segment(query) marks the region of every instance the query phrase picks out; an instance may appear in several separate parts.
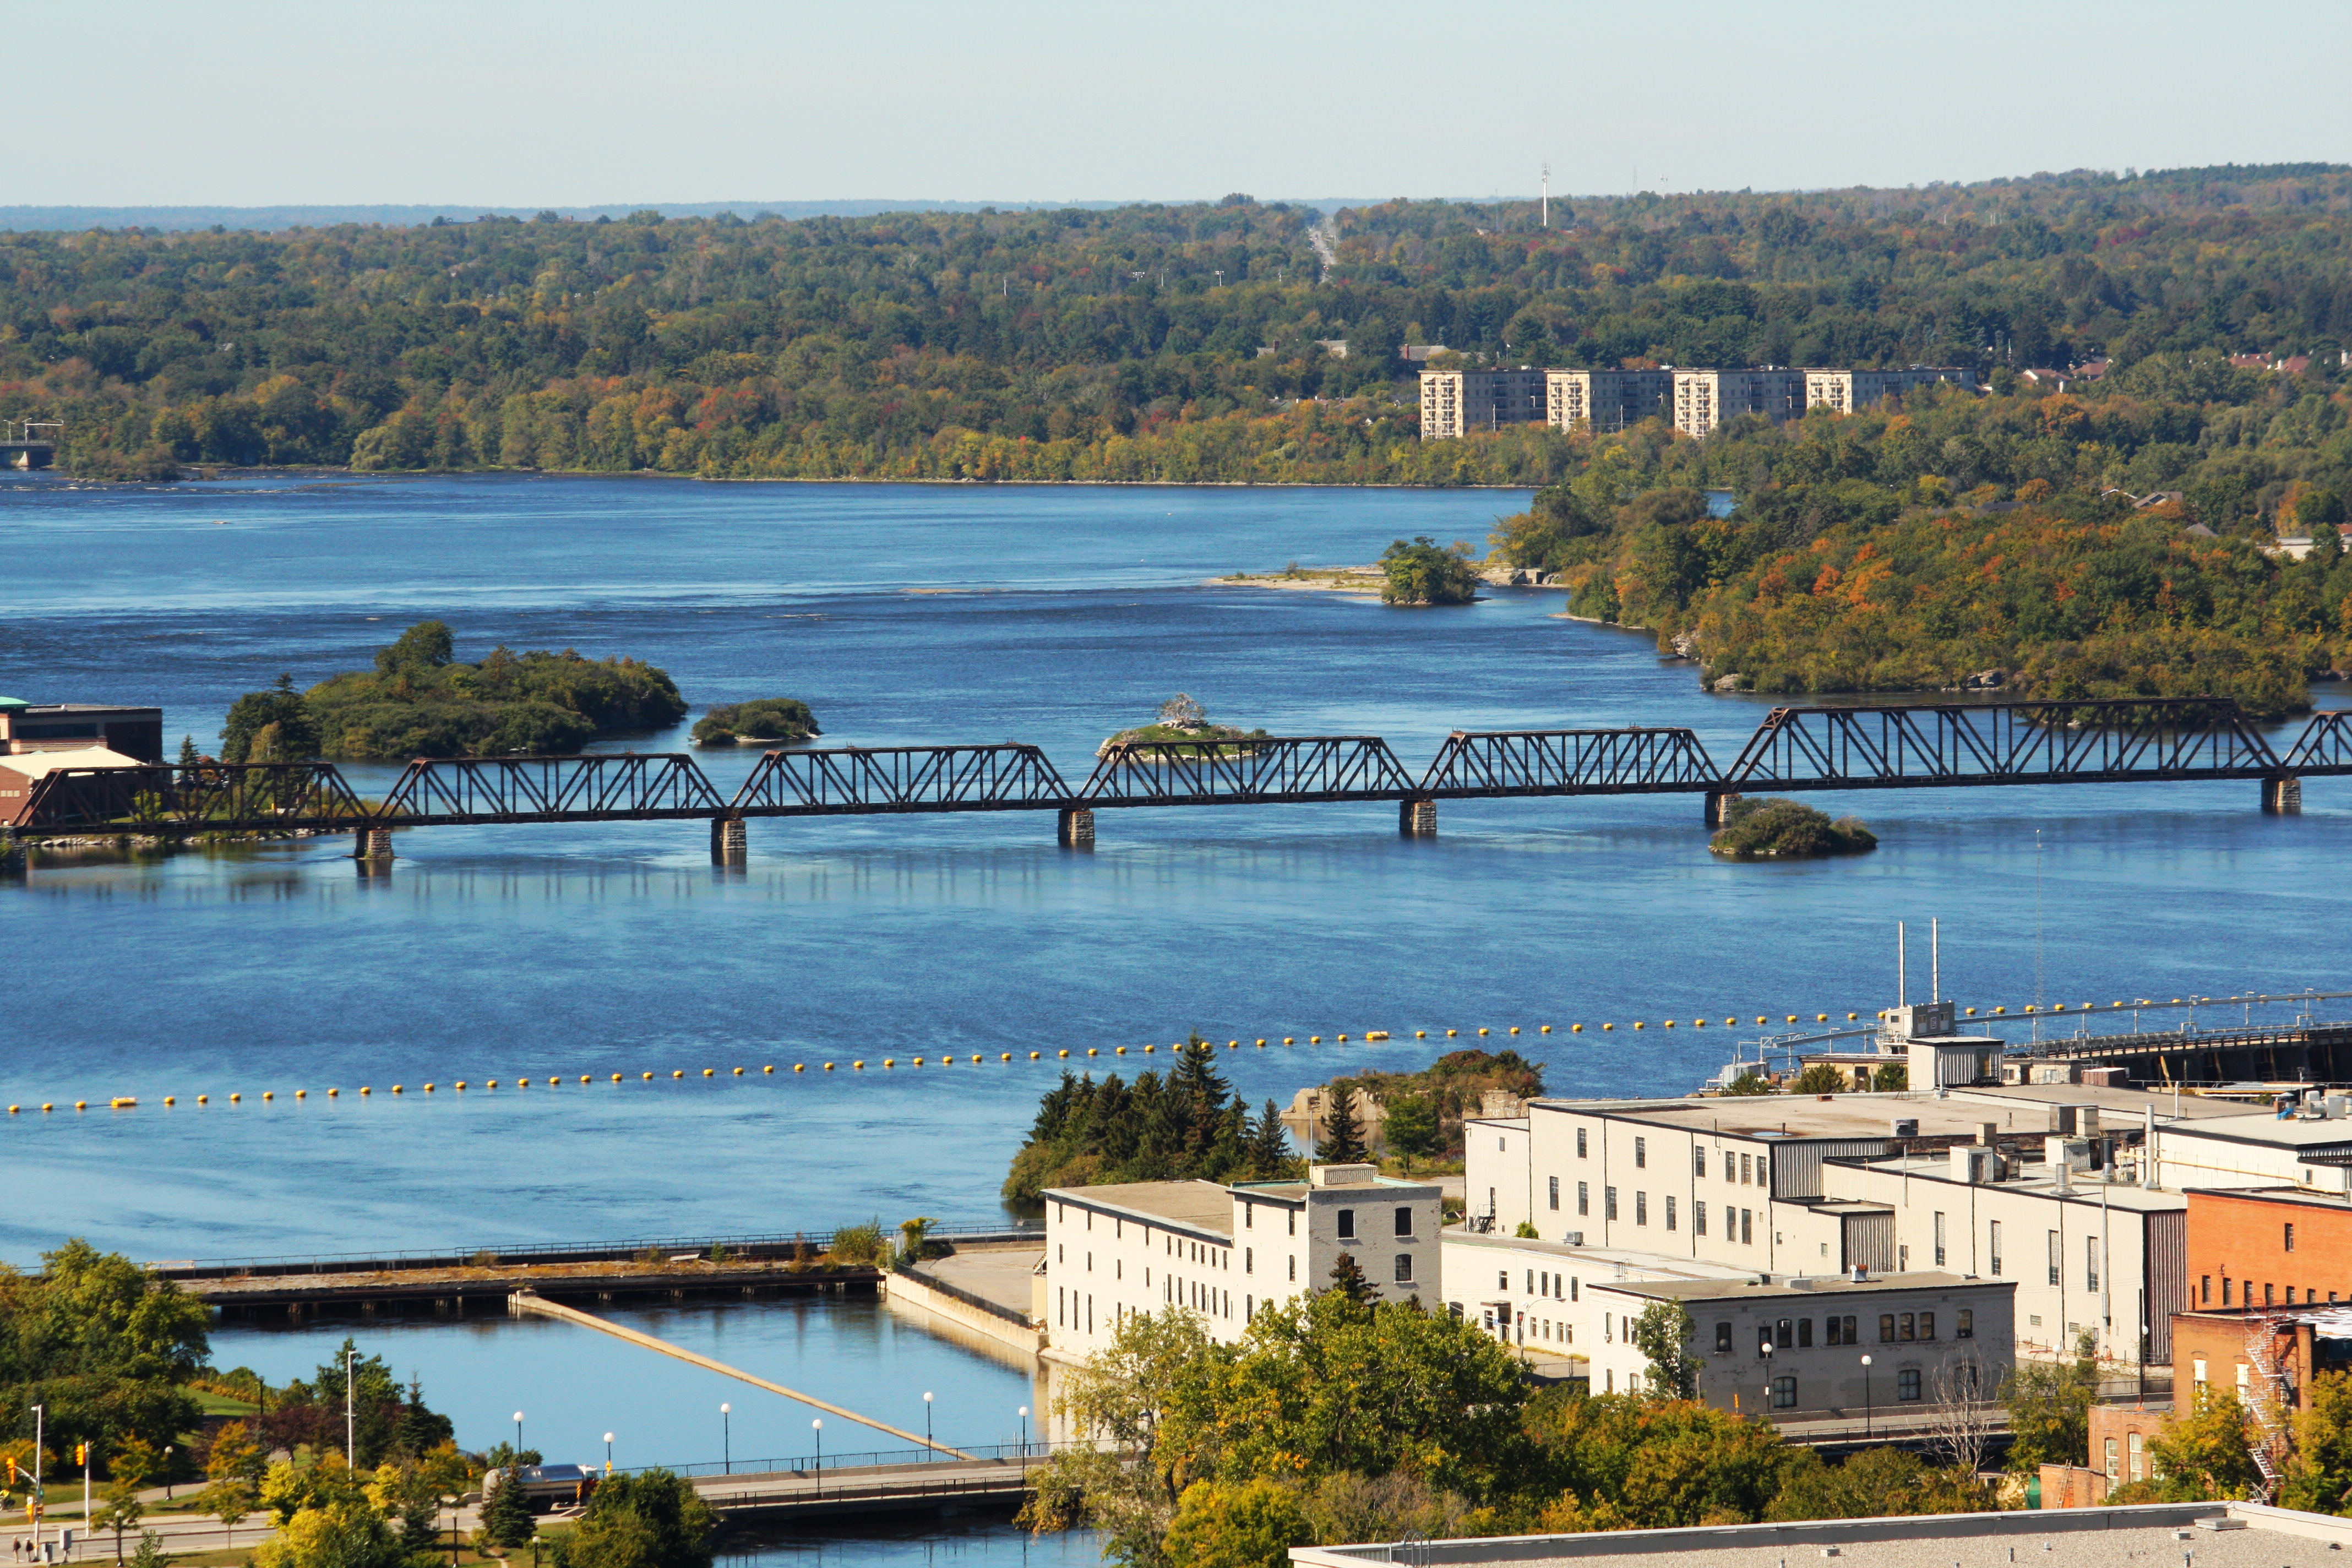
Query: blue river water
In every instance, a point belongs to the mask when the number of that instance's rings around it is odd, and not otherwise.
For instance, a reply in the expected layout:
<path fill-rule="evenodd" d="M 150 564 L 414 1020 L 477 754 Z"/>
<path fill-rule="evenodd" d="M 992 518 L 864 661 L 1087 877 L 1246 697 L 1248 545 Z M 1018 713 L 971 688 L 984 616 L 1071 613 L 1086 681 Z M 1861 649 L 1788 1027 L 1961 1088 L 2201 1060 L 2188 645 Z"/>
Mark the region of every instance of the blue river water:
<path fill-rule="evenodd" d="M 1884 838 L 1869 858 L 1781 866 L 1713 861 L 1692 796 L 1444 804 L 1435 840 L 1400 840 L 1389 805 L 1102 812 L 1093 854 L 1057 850 L 1049 815 L 752 822 L 748 869 L 715 871 L 700 823 L 443 829 L 401 835 L 391 877 L 362 879 L 341 838 L 135 858 L 47 856 L 0 894 L 9 997 L 0 1011 L 0 1095 L 17 1104 L 139 1096 L 137 1111 L 0 1116 L 15 1200 L 0 1217 L 0 1255 L 23 1263 L 70 1234 L 151 1259 L 820 1228 L 869 1217 L 997 1221 L 996 1185 L 1062 1050 L 1241 1037 L 1229 1074 L 1257 1102 L 1356 1063 L 1413 1064 L 1483 1026 L 1541 1063 L 1556 1093 L 1684 1089 L 1732 1055 L 1724 1016 L 1876 1009 L 1895 1000 L 1894 922 L 1941 917 L 1946 991 L 1977 1003 L 2050 1000 L 2336 987 L 2345 792 L 2314 780 L 2301 816 L 2261 816 L 2253 784 L 1869 794 L 1843 797 Z M 446 618 L 467 658 L 500 643 L 637 655 L 668 668 L 693 705 L 786 693 L 812 702 L 831 744 L 1032 740 L 1076 777 L 1097 742 L 1183 689 L 1218 718 L 1286 732 L 1381 733 L 1415 767 L 1452 728 L 1689 723 L 1727 760 L 1768 704 L 1709 694 L 1642 635 L 1561 619 L 1556 593 L 1503 590 L 1462 609 L 1397 611 L 1363 598 L 1215 584 L 1219 573 L 1367 560 L 1398 536 L 1480 540 L 1514 492 L 726 485 L 595 479 L 288 480 L 92 489 L 37 474 L 0 480 L 9 551 L 0 690 L 34 700 L 161 702 L 168 733 L 210 744 L 233 698 L 288 671 L 301 684 L 357 665 L 413 619 Z M 450 1081 L 614 1072 L 628 1084 L 454 1095 Z M 990 1063 L 881 1070 L 879 1059 L 946 1052 Z M 1567 1023 L 1637 1019 L 1643 1035 L 1569 1036 Z M 702 763 L 730 788 L 752 759 L 718 752 Z M 1307 1046 L 1379 1027 L 1390 1043 Z M 627 744 L 682 749 L 684 730 Z"/>

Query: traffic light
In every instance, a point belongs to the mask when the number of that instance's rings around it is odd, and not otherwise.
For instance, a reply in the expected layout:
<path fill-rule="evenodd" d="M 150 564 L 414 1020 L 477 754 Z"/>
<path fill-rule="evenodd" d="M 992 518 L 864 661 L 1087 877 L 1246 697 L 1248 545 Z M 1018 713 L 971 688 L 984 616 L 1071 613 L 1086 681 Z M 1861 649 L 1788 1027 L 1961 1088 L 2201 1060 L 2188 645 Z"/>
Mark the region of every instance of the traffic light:
<path fill-rule="evenodd" d="M 76 1451 L 76 1463 L 87 1467 L 89 1460 L 89 1444 L 85 1441 L 77 1445 Z"/>
<path fill-rule="evenodd" d="M 17 1464 L 14 1455 L 5 1457 L 7 1481 L 8 1487 L 13 1489 L 17 1481 Z"/>

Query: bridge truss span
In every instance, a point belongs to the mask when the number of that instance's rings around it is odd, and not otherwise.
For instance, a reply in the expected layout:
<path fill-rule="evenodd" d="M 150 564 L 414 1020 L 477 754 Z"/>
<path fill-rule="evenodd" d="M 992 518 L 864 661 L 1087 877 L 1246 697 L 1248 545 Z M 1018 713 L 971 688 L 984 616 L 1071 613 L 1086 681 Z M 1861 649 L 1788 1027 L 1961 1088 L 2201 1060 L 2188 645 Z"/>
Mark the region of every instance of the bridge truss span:
<path fill-rule="evenodd" d="M 37 780 L 29 793 L 18 824 L 37 831 L 89 829 L 175 836 L 217 830 L 288 831 L 366 826 L 379 809 L 362 801 L 331 763 L 285 763 L 212 764 L 188 769 L 162 764 L 130 767 L 56 769 Z"/>
<path fill-rule="evenodd" d="M 1254 737 L 1215 742 L 1133 742 L 1107 746 L 1071 805 L 1092 808 L 1160 805 L 1238 805 L 1407 799 L 1417 795 L 1417 786 L 1382 738 L 1374 736 Z"/>
<path fill-rule="evenodd" d="M 1633 728 L 1541 731 L 1454 731 L 1446 739 L 1421 781 L 1417 793 L 1428 798 L 1540 796 L 1574 795 L 1692 792 L 1721 788 L 1719 770 L 1694 731 L 1686 728 Z"/>
<path fill-rule="evenodd" d="M 707 818 L 721 814 L 727 802 L 690 757 L 681 753 L 603 753 L 562 757 L 419 759 L 411 763 L 392 787 L 381 810 L 382 826 L 404 826 Z"/>
<path fill-rule="evenodd" d="M 767 752 L 723 812 L 741 817 L 1045 809 L 1074 805 L 1069 786 L 1039 747 L 1024 743 L 923 747 L 816 749 Z"/>
<path fill-rule="evenodd" d="M 1773 709 L 1728 770 L 1726 788 L 1815 790 L 2273 778 L 2288 770 L 2236 702 L 2223 698 L 1783 708 Z"/>

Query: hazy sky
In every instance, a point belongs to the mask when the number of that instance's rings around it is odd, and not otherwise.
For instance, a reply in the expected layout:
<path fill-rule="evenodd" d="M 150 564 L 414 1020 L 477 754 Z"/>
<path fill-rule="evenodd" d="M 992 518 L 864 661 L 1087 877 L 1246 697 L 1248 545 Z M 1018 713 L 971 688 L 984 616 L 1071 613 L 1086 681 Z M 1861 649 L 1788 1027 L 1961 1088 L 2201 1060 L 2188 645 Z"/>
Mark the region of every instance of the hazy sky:
<path fill-rule="evenodd" d="M 796 4 L 284 0 L 78 0 L 21 12 L 10 28 L 11 142 L 0 204 L 593 203 L 883 197 L 1015 200 L 1532 194 L 1548 159 L 1556 190 L 1666 189 L 1900 184 L 2068 168 L 2352 159 L 2352 6 L 2340 0 L 2070 5 L 2062 0 L 1976 0 L 1976 4 L 1630 3 L 1235 4 L 1224 1 Z"/>

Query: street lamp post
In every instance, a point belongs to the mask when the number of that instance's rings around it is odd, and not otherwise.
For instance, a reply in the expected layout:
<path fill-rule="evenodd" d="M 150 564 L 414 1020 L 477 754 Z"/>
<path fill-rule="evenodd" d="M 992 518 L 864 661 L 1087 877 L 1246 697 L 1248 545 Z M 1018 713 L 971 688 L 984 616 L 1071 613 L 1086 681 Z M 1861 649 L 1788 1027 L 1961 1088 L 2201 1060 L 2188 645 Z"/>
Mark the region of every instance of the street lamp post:
<path fill-rule="evenodd" d="M 1020 1419 L 1020 1442 L 1021 1457 L 1025 1459 L 1027 1453 L 1026 1423 L 1030 1408 L 1024 1405 L 1017 1409 Z"/>
<path fill-rule="evenodd" d="M 932 1440 L 933 1426 L 932 1416 L 934 1394 L 931 1391 L 926 1391 L 923 1395 L 925 1405 L 927 1457 L 935 1457 L 935 1447 Z"/>
<path fill-rule="evenodd" d="M 459 1536 L 459 1510 L 462 1500 L 459 1495 L 443 1495 L 439 1501 L 449 1510 L 451 1523 L 451 1568 L 457 1568 L 460 1548 Z"/>
<path fill-rule="evenodd" d="M 1771 1361 L 1775 1347 L 1770 1340 L 1764 1340 L 1759 1344 L 1759 1351 L 1764 1365 L 1764 1391 L 1767 1402 L 1766 1408 L 1768 1412 L 1774 1407 L 1773 1396 L 1774 1393 L 1771 1371 Z"/>
<path fill-rule="evenodd" d="M 724 1473 L 731 1474 L 731 1404 L 722 1403 L 719 1407 L 722 1417 L 722 1450 Z"/>
<path fill-rule="evenodd" d="M 44 1445 L 45 1405 L 36 1405 L 31 1407 L 36 1416 L 36 1440 L 33 1454 L 33 1513 L 34 1533 L 33 1548 L 36 1558 L 39 1556 L 43 1529 L 45 1493 L 42 1482 L 42 1459 Z"/>
<path fill-rule="evenodd" d="M 816 1479 L 816 1495 L 822 1497 L 822 1418 L 812 1419 L 812 1426 L 815 1447 L 814 1472 Z"/>
<path fill-rule="evenodd" d="M 516 1430 L 515 1444 L 515 1468 L 519 1469 L 521 1466 L 522 1433 L 524 1413 L 519 1410 L 512 1415 Z"/>
<path fill-rule="evenodd" d="M 1870 1369 L 1873 1363 L 1872 1357 L 1865 1352 L 1859 1359 L 1864 1369 L 1865 1381 L 1865 1441 L 1870 1438 L 1873 1415 L 1870 1377 Z"/>
<path fill-rule="evenodd" d="M 166 1481 L 167 1501 L 171 1500 L 173 1493 L 173 1484 L 171 1477 L 171 1462 L 175 1450 L 173 1446 L 166 1445 L 163 1451 Z"/>
<path fill-rule="evenodd" d="M 613 1454 L 614 1434 L 608 1431 L 604 1436 L 604 1441 L 607 1450 L 607 1456 L 605 1463 L 605 1474 L 609 1477 L 613 1472 Z"/>

